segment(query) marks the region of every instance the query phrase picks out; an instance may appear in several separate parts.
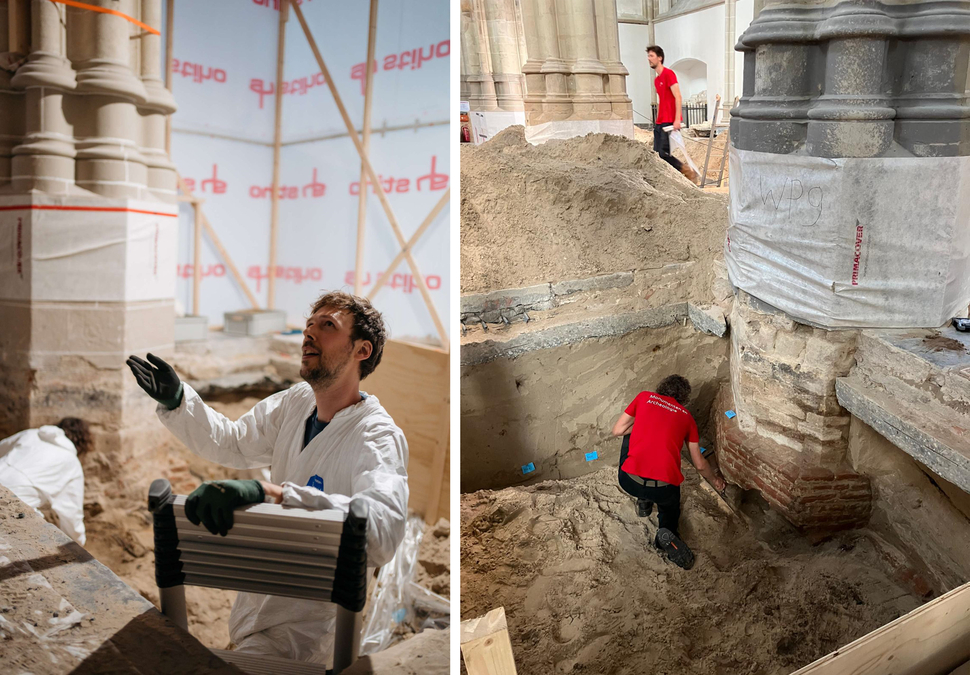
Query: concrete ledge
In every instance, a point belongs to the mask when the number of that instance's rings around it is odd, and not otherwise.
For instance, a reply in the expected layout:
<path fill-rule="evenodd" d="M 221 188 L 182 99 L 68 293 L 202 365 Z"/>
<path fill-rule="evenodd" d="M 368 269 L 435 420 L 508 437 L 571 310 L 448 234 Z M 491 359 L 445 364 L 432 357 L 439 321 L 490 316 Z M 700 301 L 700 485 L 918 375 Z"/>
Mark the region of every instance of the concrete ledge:
<path fill-rule="evenodd" d="M 840 404 L 855 416 L 878 432 L 899 448 L 940 476 L 970 493 L 970 450 L 965 439 L 958 437 L 952 426 L 919 414 L 919 407 L 908 407 L 895 396 L 888 392 L 870 387 L 850 376 L 836 379 L 836 393 Z"/>
<path fill-rule="evenodd" d="M 487 340 L 480 342 L 462 344 L 460 352 L 460 366 L 471 366 L 501 358 L 513 358 L 528 352 L 571 344 L 590 339 L 618 336 L 644 328 L 656 328 L 670 325 L 687 317 L 688 309 L 687 303 L 678 303 L 615 316 L 604 316 L 552 326 L 520 334 L 506 341 Z"/>
<path fill-rule="evenodd" d="M 697 330 L 719 337 L 724 337 L 727 332 L 727 323 L 722 309 L 716 305 L 704 308 L 688 302 L 688 317 Z"/>

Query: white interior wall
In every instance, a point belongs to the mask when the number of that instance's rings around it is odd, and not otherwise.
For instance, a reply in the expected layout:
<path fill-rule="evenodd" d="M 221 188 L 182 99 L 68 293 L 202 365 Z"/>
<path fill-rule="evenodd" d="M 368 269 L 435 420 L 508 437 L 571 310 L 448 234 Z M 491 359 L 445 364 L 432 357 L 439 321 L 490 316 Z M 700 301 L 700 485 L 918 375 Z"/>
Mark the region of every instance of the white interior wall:
<path fill-rule="evenodd" d="M 722 4 L 655 23 L 655 40 L 665 50 L 665 63 L 673 65 L 690 58 L 706 64 L 706 85 L 708 92 L 709 117 L 712 112 L 716 94 L 723 94 L 725 46 L 724 8 Z M 641 24 L 619 23 L 621 60 L 630 72 L 627 82 L 627 88 L 633 102 L 635 123 L 649 123 L 652 86 L 651 72 L 644 51 L 648 45 L 649 26 Z M 740 36 L 752 22 L 753 0 L 737 0 L 735 8 L 736 16 L 736 36 Z M 740 95 L 743 81 L 743 56 L 735 51 L 735 95 Z M 680 76 L 675 66 L 674 71 Z"/>
<path fill-rule="evenodd" d="M 207 216 L 256 298 L 265 307 L 270 227 L 277 26 L 278 12 L 268 3 L 209 0 L 204 3 L 176 0 L 173 58 L 179 60 L 179 72 L 173 75 L 173 92 L 180 109 L 173 117 L 172 156 L 182 176 L 192 181 Z M 310 303 L 324 290 L 352 290 L 355 261 L 360 161 L 293 11 L 287 25 L 280 185 L 281 189 L 275 307 L 286 310 L 288 323 L 301 326 Z M 371 161 L 382 182 L 405 239 L 409 238 L 449 186 L 449 7 L 446 0 L 384 0 L 379 4 L 372 113 Z M 369 4 L 317 0 L 300 4 L 352 121 L 361 129 Z M 374 300 L 388 321 L 392 337 L 437 341 L 437 332 L 405 261 Z M 443 323 L 448 324 L 448 208 L 443 209 L 412 251 Z M 223 324 L 223 313 L 247 307 L 248 302 L 208 240 L 202 252 L 201 312 L 213 326 Z M 365 295 L 400 249 L 378 200 L 373 194 L 368 198 L 364 265 Z M 181 205 L 177 299 L 187 311 L 191 311 L 192 208 Z"/>

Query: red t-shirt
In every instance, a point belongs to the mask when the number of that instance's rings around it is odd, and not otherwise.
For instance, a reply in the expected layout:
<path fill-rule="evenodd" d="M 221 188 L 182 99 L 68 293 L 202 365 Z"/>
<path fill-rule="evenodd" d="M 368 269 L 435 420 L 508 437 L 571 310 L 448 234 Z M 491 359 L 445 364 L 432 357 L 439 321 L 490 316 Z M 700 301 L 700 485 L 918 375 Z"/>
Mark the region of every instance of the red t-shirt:
<path fill-rule="evenodd" d="M 649 479 L 659 480 L 675 485 L 680 485 L 684 479 L 681 469 L 681 450 L 684 442 L 699 442 L 697 427 L 692 415 L 674 399 L 644 390 L 637 396 L 624 412 L 634 418 L 627 459 L 620 468 L 627 473 Z"/>
<path fill-rule="evenodd" d="M 674 94 L 671 91 L 671 87 L 679 82 L 675 74 L 670 68 L 665 67 L 662 73 L 656 76 L 654 83 L 659 99 L 656 123 L 662 124 L 674 122 L 676 115 Z"/>

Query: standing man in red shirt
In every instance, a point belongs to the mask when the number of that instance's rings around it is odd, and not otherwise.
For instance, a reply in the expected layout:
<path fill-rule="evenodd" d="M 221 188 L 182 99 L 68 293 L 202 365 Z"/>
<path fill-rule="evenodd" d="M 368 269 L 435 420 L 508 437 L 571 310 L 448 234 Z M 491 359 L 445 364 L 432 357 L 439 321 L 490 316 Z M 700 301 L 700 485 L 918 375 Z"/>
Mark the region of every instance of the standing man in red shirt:
<path fill-rule="evenodd" d="M 671 375 L 660 382 L 656 392 L 644 391 L 638 394 L 613 427 L 612 436 L 624 436 L 618 480 L 622 489 L 638 499 L 638 516 L 649 516 L 654 503 L 658 508 L 659 528 L 654 542 L 657 548 L 663 550 L 671 561 L 685 569 L 691 569 L 694 559 L 693 554 L 679 537 L 678 528 L 680 513 L 680 485 L 684 479 L 681 469 L 681 449 L 686 441 L 693 465 L 719 492 L 725 489 L 725 481 L 701 454 L 696 423 L 684 406 L 689 401 L 691 387 L 687 379 L 679 375 Z"/>
<path fill-rule="evenodd" d="M 656 73 L 654 84 L 659 100 L 658 109 L 654 129 L 654 150 L 666 161 L 695 184 L 698 177 L 695 171 L 671 155 L 669 133 L 663 128 L 672 126 L 674 131 L 679 131 L 682 125 L 682 98 L 678 81 L 674 71 L 663 66 L 664 52 L 661 47 L 655 45 L 647 47 L 647 57 L 649 65 Z"/>

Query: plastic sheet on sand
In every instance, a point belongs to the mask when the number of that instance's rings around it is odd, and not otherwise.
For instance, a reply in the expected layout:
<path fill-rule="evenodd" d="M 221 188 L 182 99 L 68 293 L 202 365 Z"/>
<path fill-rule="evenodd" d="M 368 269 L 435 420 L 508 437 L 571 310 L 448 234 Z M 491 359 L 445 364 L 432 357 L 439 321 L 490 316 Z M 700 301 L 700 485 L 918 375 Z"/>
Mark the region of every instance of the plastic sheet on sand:
<path fill-rule="evenodd" d="M 380 569 L 360 647 L 360 655 L 372 654 L 384 650 L 399 640 L 403 633 L 420 631 L 426 628 L 438 629 L 447 627 L 450 623 L 450 601 L 413 582 L 414 575 L 418 562 L 418 553 L 426 526 L 420 518 L 412 517 L 408 522 L 404 539 L 391 562 Z"/>
<path fill-rule="evenodd" d="M 725 255 L 731 281 L 737 287 L 801 320 L 825 327 L 933 327 L 942 325 L 953 315 L 965 315 L 970 294 L 970 157 L 833 159 L 737 150 L 730 148 L 730 210 Z"/>

